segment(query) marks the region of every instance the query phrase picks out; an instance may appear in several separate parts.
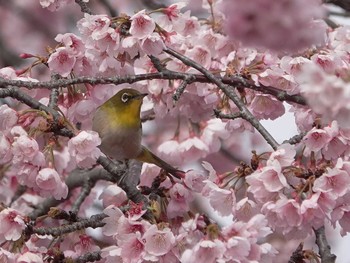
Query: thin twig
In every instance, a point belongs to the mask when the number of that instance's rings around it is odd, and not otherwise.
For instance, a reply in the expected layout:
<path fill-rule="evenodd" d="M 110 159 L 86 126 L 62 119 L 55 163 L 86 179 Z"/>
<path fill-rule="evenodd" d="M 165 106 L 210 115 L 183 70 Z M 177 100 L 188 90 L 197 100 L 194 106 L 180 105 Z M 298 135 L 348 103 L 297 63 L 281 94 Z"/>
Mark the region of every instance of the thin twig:
<path fill-rule="evenodd" d="M 283 141 L 283 144 L 296 144 L 300 142 L 301 142 L 301 141 L 306 134 L 306 132 L 303 132 L 299 134 L 294 136 L 287 140 Z"/>
<path fill-rule="evenodd" d="M 185 78 L 178 88 L 176 90 L 174 96 L 173 94 L 173 99 L 176 103 L 178 101 L 185 90 L 187 86 L 187 85 L 191 84 L 194 80 L 194 78 L 192 77 L 187 77 L 189 78 Z"/>
<path fill-rule="evenodd" d="M 248 121 L 264 138 L 267 142 L 273 149 L 277 149 L 279 144 L 277 142 L 258 120 L 254 116 L 248 109 L 244 103 L 240 99 L 235 92 L 233 88 L 229 86 L 224 84 L 220 79 L 215 76 L 208 70 L 199 64 L 185 56 L 169 48 L 163 51 L 173 56 L 183 62 L 183 63 L 196 69 L 206 76 L 210 81 L 218 86 L 226 95 L 226 96 L 232 100 L 240 111 L 241 117 Z"/>
<path fill-rule="evenodd" d="M 88 196 L 90 193 L 94 185 L 95 184 L 92 184 L 88 178 L 84 181 L 84 183 L 79 194 L 78 198 L 77 198 L 72 206 L 71 211 L 76 214 L 77 214 L 79 210 L 81 205 Z"/>

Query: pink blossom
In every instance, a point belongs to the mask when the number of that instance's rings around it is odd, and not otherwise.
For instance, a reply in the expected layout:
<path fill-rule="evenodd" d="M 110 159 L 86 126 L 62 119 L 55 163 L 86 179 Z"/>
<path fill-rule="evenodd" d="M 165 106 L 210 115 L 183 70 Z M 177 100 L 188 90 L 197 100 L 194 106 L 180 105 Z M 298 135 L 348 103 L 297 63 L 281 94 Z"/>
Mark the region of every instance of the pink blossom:
<path fill-rule="evenodd" d="M 333 121 L 330 126 L 324 128 L 325 131 L 330 135 L 331 139 L 327 145 L 322 149 L 322 153 L 323 153 L 325 158 L 328 159 L 336 159 L 342 155 L 346 149 L 347 147 L 347 143 L 345 139 L 340 134 L 339 126 L 338 125 L 337 121 Z"/>
<path fill-rule="evenodd" d="M 164 255 L 169 252 L 172 247 L 174 246 L 175 242 L 175 238 L 173 234 L 168 227 L 162 230 L 159 230 L 156 225 L 151 225 L 147 230 L 143 236 L 143 238 L 145 241 L 145 250 L 149 253 L 156 256 L 160 256 Z"/>
<path fill-rule="evenodd" d="M 174 165 L 179 165 L 183 163 L 183 159 L 181 150 L 181 146 L 179 142 L 176 140 L 167 140 L 158 146 L 157 150 L 159 154 L 160 157 L 166 159 L 170 159 Z"/>
<path fill-rule="evenodd" d="M 105 188 L 99 197 L 100 200 L 102 200 L 103 206 L 106 207 L 113 204 L 113 205 L 118 206 L 122 205 L 124 202 L 128 200 L 125 191 L 117 185 L 113 184 L 114 185 L 110 185 Z"/>
<path fill-rule="evenodd" d="M 232 211 L 236 204 L 236 198 L 235 194 L 233 190 L 222 189 L 220 188 L 215 184 L 209 181 L 207 183 L 210 189 L 208 197 L 209 199 L 209 203 L 214 210 L 218 212 L 221 216 L 228 216 L 232 214 Z"/>
<path fill-rule="evenodd" d="M 73 68 L 76 61 L 76 59 L 74 55 L 70 53 L 70 51 L 65 47 L 58 47 L 55 52 L 51 54 L 48 60 L 48 64 L 51 71 L 59 74 L 63 77 L 68 77 L 71 72 Z"/>
<path fill-rule="evenodd" d="M 15 254 L 12 253 L 8 251 L 1 247 L 0 250 L 0 262 L 9 263 L 15 263 Z"/>
<path fill-rule="evenodd" d="M 314 128 L 308 132 L 305 136 L 304 139 L 305 145 L 309 151 L 318 151 L 325 147 L 325 146 L 331 139 L 330 135 L 324 130 Z"/>
<path fill-rule="evenodd" d="M 131 22 L 130 30 L 130 34 L 135 37 L 141 39 L 151 35 L 155 28 L 155 23 L 152 18 L 147 15 L 144 9 L 134 15 L 130 18 Z"/>
<path fill-rule="evenodd" d="M 260 202 L 264 203 L 272 199 L 276 196 L 279 191 L 285 187 L 289 188 L 285 177 L 281 172 L 281 168 L 276 160 L 273 166 L 267 166 L 255 171 L 255 172 L 245 178 L 249 186 L 247 190 L 253 194 L 255 199 Z"/>
<path fill-rule="evenodd" d="M 79 21 L 78 20 L 77 26 L 82 35 L 86 36 L 91 37 L 92 40 L 99 40 L 105 37 L 107 34 L 110 27 L 111 22 L 107 15 L 92 15 L 85 13 L 84 14 L 84 18 Z"/>
<path fill-rule="evenodd" d="M 345 171 L 341 170 L 337 168 L 328 168 L 326 173 L 325 173 L 318 178 L 314 181 L 313 190 L 313 191 L 318 192 L 324 192 L 328 193 L 332 195 L 336 198 L 340 197 L 346 194 L 349 190 L 348 191 L 348 186 L 350 183 L 350 178 L 349 174 Z"/>
<path fill-rule="evenodd" d="M 79 37 L 74 34 L 70 33 L 65 33 L 67 34 L 58 34 L 55 39 L 58 43 L 59 42 L 63 43 L 69 53 L 74 55 L 77 56 L 83 55 L 85 48 L 83 43 L 80 37 Z"/>
<path fill-rule="evenodd" d="M 121 257 L 121 248 L 117 246 L 114 245 L 103 248 L 101 251 L 101 257 L 107 261 L 104 262 L 109 263 L 123 263 L 123 261 Z"/>
<path fill-rule="evenodd" d="M 148 55 L 152 55 L 156 56 L 160 54 L 163 50 L 165 47 L 165 45 L 163 41 L 160 37 L 159 34 L 153 33 L 142 40 L 141 45 L 141 49 Z"/>
<path fill-rule="evenodd" d="M 226 16 L 227 20 L 225 27 L 227 34 L 236 40 L 242 41 L 244 44 L 259 47 L 264 47 L 278 51 L 295 51 L 302 50 L 314 44 L 319 45 L 324 44 L 325 40 L 325 26 L 317 24 L 313 19 L 321 19 L 324 15 L 324 11 L 319 0 L 312 0 L 307 2 L 307 6 L 305 6 L 305 1 L 297 0 L 291 2 L 287 0 L 279 1 L 267 0 L 256 2 L 257 1 L 236 0 L 234 1 L 224 1 L 223 10 Z"/>
<path fill-rule="evenodd" d="M 74 73 L 78 76 L 88 76 L 93 74 L 93 70 L 91 60 L 90 62 L 86 56 L 82 56 L 84 57 L 78 57 L 75 64 L 73 69 Z"/>
<path fill-rule="evenodd" d="M 315 113 L 322 114 L 322 118 L 327 121 L 337 120 L 340 126 L 346 128 L 350 127 L 350 122 L 347 117 L 350 111 L 348 102 L 350 98 L 349 88 L 350 84 L 339 77 L 335 75 L 327 74 L 319 67 L 314 64 L 306 64 L 298 75 L 297 80 L 300 85 L 301 92 L 306 99 L 309 105 Z"/>
<path fill-rule="evenodd" d="M 17 78 L 17 75 L 15 70 L 11 67 L 5 67 L 0 69 L 0 77 L 1 77 L 5 79 L 13 79 Z"/>
<path fill-rule="evenodd" d="M 279 117 L 283 115 L 285 113 L 285 109 L 282 102 L 277 100 L 276 98 L 269 95 L 259 94 L 260 95 L 255 95 L 254 99 L 253 99 L 249 108 L 250 108 L 252 112 L 257 118 L 262 119 L 269 119 L 274 120 Z"/>
<path fill-rule="evenodd" d="M 211 60 L 211 54 L 209 50 L 205 47 L 197 45 L 192 48 L 193 49 L 189 49 L 185 52 L 185 56 L 186 56 L 192 59 L 196 62 L 200 64 L 204 67 L 207 68 L 210 66 Z"/>
<path fill-rule="evenodd" d="M 64 251 L 66 257 L 67 256 L 76 257 L 80 255 L 85 254 L 88 252 L 96 251 L 100 249 L 99 247 L 94 244 L 94 242 L 93 238 L 85 234 L 79 234 L 77 241 L 74 244 L 74 249 L 72 252 L 74 253 L 70 253 L 68 250 Z"/>
<path fill-rule="evenodd" d="M 324 220 L 326 216 L 326 212 L 331 211 L 329 210 L 333 208 L 328 209 L 321 198 L 321 192 L 315 192 L 317 193 L 310 195 L 312 196 L 307 199 L 303 200 L 301 204 L 301 213 L 303 217 L 303 220 L 304 224 L 308 224 L 306 223 L 312 224 L 312 226 L 316 229 L 320 227 L 324 224 Z M 332 203 L 335 204 L 335 202 Z"/>
<path fill-rule="evenodd" d="M 262 85 L 275 87 L 279 89 L 285 90 L 288 94 L 292 95 L 296 94 L 300 92 L 297 84 L 293 76 L 284 72 L 284 70 L 278 67 L 272 67 L 267 69 L 263 72 L 259 74 L 259 81 Z"/>
<path fill-rule="evenodd" d="M 68 188 L 66 184 L 62 181 L 59 175 L 54 169 L 50 168 L 44 168 L 39 171 L 39 172 L 36 178 L 36 184 L 39 189 L 40 196 L 41 195 L 45 197 L 52 196 L 57 200 L 59 200 L 63 198 L 66 198 L 68 194 Z"/>
<path fill-rule="evenodd" d="M 150 226 L 149 222 L 144 220 L 138 221 L 136 221 L 132 218 L 130 218 L 122 216 L 118 221 L 117 234 L 116 236 L 117 240 L 123 243 L 124 242 L 134 235 L 136 233 L 140 233 L 138 234 L 143 235 Z"/>
<path fill-rule="evenodd" d="M 245 222 L 251 219 L 252 217 L 253 216 L 258 213 L 258 209 L 259 209 L 256 203 L 248 198 L 249 197 L 244 197 L 246 198 L 243 198 L 236 203 L 235 210 L 233 213 L 236 218 L 241 221 L 245 221 Z"/>
<path fill-rule="evenodd" d="M 96 147 L 101 144 L 101 140 L 98 134 L 94 131 L 81 131 L 79 134 L 69 140 L 68 144 L 68 148 L 70 153 L 76 160 L 77 164 L 81 167 L 90 167 L 96 163 L 97 158 L 101 155 L 101 151 Z"/>
<path fill-rule="evenodd" d="M 218 240 L 213 241 L 209 240 L 203 240 L 198 243 L 191 249 L 189 249 L 185 250 L 181 257 L 181 262 L 184 263 L 190 263 L 195 262 L 208 263 L 217 262 L 217 260 L 222 258 L 226 250 L 224 245 L 222 241 Z"/>
<path fill-rule="evenodd" d="M 128 263 L 136 263 L 140 261 L 145 252 L 145 246 L 141 238 L 141 234 L 138 232 L 131 234 L 129 238 L 121 245 L 122 250 L 121 251 L 121 256 L 123 260 L 123 262 Z"/>
<path fill-rule="evenodd" d="M 173 23 L 174 29 L 175 31 L 180 33 L 184 36 L 192 36 L 196 34 L 197 31 L 198 33 L 200 26 L 200 24 L 197 17 L 189 15 L 191 14 L 191 11 L 189 10 L 184 13 Z"/>
<path fill-rule="evenodd" d="M 179 2 L 174 4 L 173 4 L 163 9 L 162 11 L 167 17 L 170 21 L 179 17 L 180 15 L 180 10 L 188 4 L 184 2 Z"/>
<path fill-rule="evenodd" d="M 263 167 L 262 169 L 256 171 L 252 174 L 246 177 L 247 181 L 247 182 L 252 185 L 248 188 L 249 191 L 253 191 L 254 193 L 254 189 L 257 183 L 257 181 L 260 181 L 263 185 L 266 191 L 271 192 L 277 192 L 284 188 L 288 188 L 290 187 L 287 182 L 286 178 L 281 171 L 281 167 L 278 161 L 275 160 L 270 166 Z"/>
<path fill-rule="evenodd" d="M 91 116 L 95 110 L 96 106 L 94 102 L 91 100 L 79 100 L 79 101 L 71 106 L 68 110 L 68 114 L 70 115 L 74 115 L 74 120 L 85 124 L 86 121 L 89 120 L 91 121 Z"/>
<path fill-rule="evenodd" d="M 305 237 L 307 235 L 307 231 L 303 231 L 298 233 L 298 228 L 302 226 L 303 218 L 301 212 L 300 204 L 293 199 L 289 199 L 283 196 L 275 202 L 271 201 L 264 204 L 261 210 L 266 216 L 268 220 L 273 226 L 284 234 L 290 233 L 294 235 L 300 234 Z M 311 229 L 309 227 L 308 231 Z"/>
<path fill-rule="evenodd" d="M 0 134 L 0 164 L 4 164 L 8 162 L 12 159 L 13 153 L 12 155 L 11 145 L 7 138 L 6 137 L 1 131 Z"/>
<path fill-rule="evenodd" d="M 0 131 L 3 131 L 11 129 L 12 127 L 16 125 L 18 120 L 18 116 L 17 112 L 9 107 L 9 106 L 5 104 L 0 106 L 0 117 L 1 115 L 0 124 Z"/>
<path fill-rule="evenodd" d="M 310 109 L 307 109 L 303 107 L 294 107 L 296 108 L 289 110 L 292 112 L 294 112 L 295 120 L 297 126 L 299 131 L 307 132 L 311 130 L 313 127 L 314 122 L 316 118 L 316 114 Z"/>
<path fill-rule="evenodd" d="M 43 153 L 42 152 L 38 152 L 29 160 L 25 159 L 20 155 L 14 155 L 13 159 L 14 165 L 15 163 L 14 167 L 16 171 L 16 177 L 19 183 L 23 185 L 25 185 L 29 187 L 35 187 L 36 185 L 35 181 L 39 171 L 42 167 L 46 165 L 45 157 Z"/>
<path fill-rule="evenodd" d="M 44 261 L 41 255 L 40 254 L 36 254 L 31 252 L 25 252 L 25 253 L 19 256 L 16 261 L 18 263 L 44 263 Z"/>
<path fill-rule="evenodd" d="M 180 143 L 180 150 L 186 158 L 187 163 L 188 162 L 196 160 L 200 158 L 203 158 L 208 153 L 209 149 L 207 145 L 201 140 L 197 137 L 190 137 Z"/>
<path fill-rule="evenodd" d="M 192 170 L 191 170 L 187 172 L 186 171 L 186 175 L 184 179 L 184 184 L 190 189 L 196 192 L 201 192 L 205 184 L 204 181 L 206 178 L 206 176 L 205 176 L 200 172 Z"/>
<path fill-rule="evenodd" d="M 276 151 L 272 152 L 267 162 L 267 165 L 270 165 L 276 160 L 280 163 L 281 167 L 284 167 L 292 165 L 292 163 L 296 160 L 294 159 L 296 152 L 295 147 L 289 144 L 281 144 Z"/>
<path fill-rule="evenodd" d="M 225 257 L 227 258 L 231 258 L 237 260 L 242 260 L 246 259 L 249 254 L 251 249 L 251 245 L 248 239 L 246 238 L 237 236 L 233 236 L 227 240 L 226 245 Z"/>
<path fill-rule="evenodd" d="M 14 241 L 18 240 L 21 236 L 22 235 L 22 231 L 26 228 L 26 225 L 24 221 L 24 217 L 17 211 L 11 208 L 4 208 L 0 213 L 0 239 L 2 243 L 5 240 L 10 240 Z"/>
<path fill-rule="evenodd" d="M 167 209 L 167 214 L 169 218 L 174 218 L 178 216 L 183 216 L 183 214 L 189 210 L 189 205 L 192 200 L 193 200 L 193 196 L 189 190 L 187 189 L 181 184 L 176 183 L 169 191 L 170 200 Z"/>
<path fill-rule="evenodd" d="M 35 139 L 31 138 L 26 135 L 22 135 L 17 138 L 16 138 L 12 144 L 12 146 L 14 157 L 15 162 L 20 162 L 18 161 L 26 160 L 31 161 L 39 152 L 39 147 L 37 142 Z"/>
<path fill-rule="evenodd" d="M 119 232 L 117 232 L 119 221 L 120 218 L 125 216 L 124 215 L 123 212 L 117 207 L 113 206 L 115 205 L 111 205 L 107 207 L 102 211 L 109 217 L 107 217 L 102 220 L 105 224 L 102 229 L 103 234 L 107 236 L 113 236 L 117 234 Z"/>
<path fill-rule="evenodd" d="M 207 122 L 207 124 L 203 130 L 201 136 L 201 140 L 207 145 L 208 145 L 210 152 L 218 152 L 221 146 L 221 139 L 227 139 L 230 135 L 230 134 L 226 129 L 226 123 L 225 123 L 220 119 L 212 119 Z"/>

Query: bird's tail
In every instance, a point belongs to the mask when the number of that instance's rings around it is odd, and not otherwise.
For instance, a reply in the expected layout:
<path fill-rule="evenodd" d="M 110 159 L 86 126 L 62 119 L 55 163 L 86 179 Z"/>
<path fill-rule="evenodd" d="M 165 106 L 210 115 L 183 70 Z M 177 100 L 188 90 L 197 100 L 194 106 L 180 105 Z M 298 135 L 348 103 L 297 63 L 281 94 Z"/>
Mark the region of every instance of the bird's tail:
<path fill-rule="evenodd" d="M 184 178 L 185 176 L 185 172 L 177 169 L 172 166 L 157 156 L 149 150 L 146 147 L 142 146 L 142 150 L 140 154 L 135 158 L 140 161 L 154 164 L 163 169 L 170 174 L 175 177 L 179 179 Z"/>

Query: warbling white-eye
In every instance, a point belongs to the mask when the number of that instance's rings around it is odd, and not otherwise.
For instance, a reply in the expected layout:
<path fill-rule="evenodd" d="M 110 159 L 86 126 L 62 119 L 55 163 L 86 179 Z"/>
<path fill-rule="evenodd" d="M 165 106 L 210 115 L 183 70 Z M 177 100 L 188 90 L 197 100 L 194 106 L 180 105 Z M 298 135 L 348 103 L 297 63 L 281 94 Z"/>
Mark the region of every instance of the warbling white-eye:
<path fill-rule="evenodd" d="M 140 115 L 141 107 L 144 98 L 147 94 L 138 91 L 133 89 L 123 89 L 100 106 L 96 111 L 94 115 L 92 129 L 98 133 L 102 141 L 100 147 L 101 151 L 108 156 L 116 160 L 135 159 L 143 162 L 152 163 L 163 169 L 170 174 L 178 178 L 184 177 L 184 172 L 173 167 L 158 157 L 141 144 L 142 132 L 142 127 Z"/>

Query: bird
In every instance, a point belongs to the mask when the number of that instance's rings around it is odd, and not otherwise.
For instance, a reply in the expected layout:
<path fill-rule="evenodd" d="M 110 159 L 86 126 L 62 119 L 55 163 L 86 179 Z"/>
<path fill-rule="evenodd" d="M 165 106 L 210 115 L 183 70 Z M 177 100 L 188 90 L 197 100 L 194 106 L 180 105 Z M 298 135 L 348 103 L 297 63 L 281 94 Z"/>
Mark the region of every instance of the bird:
<path fill-rule="evenodd" d="M 149 94 L 145 93 L 141 93 L 137 90 L 129 88 L 121 90 L 97 108 L 94 114 L 92 124 L 92 130 L 97 132 L 101 139 L 100 150 L 107 156 L 119 161 L 130 159 L 134 159 L 140 161 L 154 164 L 166 171 L 166 172 L 179 179 L 184 178 L 185 172 L 182 171 L 175 168 L 157 156 L 144 146 L 141 144 L 142 134 L 142 124 L 140 116 L 141 106 L 143 102 L 143 98 Z"/>

